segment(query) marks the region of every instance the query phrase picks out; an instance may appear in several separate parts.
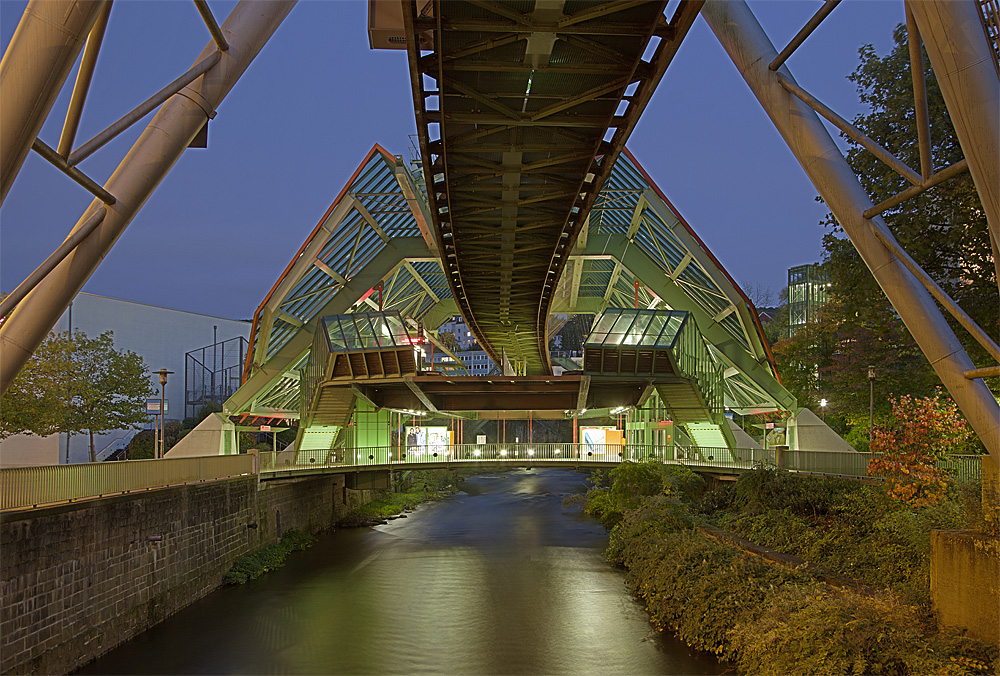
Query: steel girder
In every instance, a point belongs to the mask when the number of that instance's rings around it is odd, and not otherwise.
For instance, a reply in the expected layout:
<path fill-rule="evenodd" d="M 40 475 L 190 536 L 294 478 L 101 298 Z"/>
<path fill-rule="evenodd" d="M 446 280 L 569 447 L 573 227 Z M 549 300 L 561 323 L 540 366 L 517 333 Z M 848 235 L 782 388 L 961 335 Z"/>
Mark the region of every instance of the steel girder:
<path fill-rule="evenodd" d="M 187 74 L 160 92 L 164 98 L 153 97 L 152 102 L 164 101 L 158 111 L 105 184 L 100 187 L 105 197 L 94 200 L 81 216 L 68 239 L 72 240 L 88 227 L 92 228 L 21 300 L 0 327 L 0 393 L 7 387 L 163 179 L 203 127 L 294 5 L 294 0 L 272 0 L 268 2 L 239 2 L 221 27 L 229 42 L 224 50 L 214 41 L 206 46 Z M 99 138 L 108 140 L 141 116 L 142 110 L 151 111 L 155 104 L 147 108 L 141 106 L 86 144 L 93 147 Z M 44 156 L 65 171 L 72 168 L 74 154 L 70 152 L 68 158 L 45 146 Z M 50 41 L 29 46 L 43 53 L 42 62 L 55 64 L 46 52 L 57 45 Z M 27 83 L 41 108 L 46 97 L 36 83 Z M 21 128 L 18 133 L 30 133 L 36 125 L 25 120 L 14 120 Z M 60 146 L 68 153 L 72 138 L 65 130 Z M 37 139 L 19 139 L 16 145 L 43 146 Z M 4 116 L 11 98 L 6 96 L 2 102 Z M 92 219 L 101 217 L 102 221 L 94 228 Z M 18 164 L 15 160 L 10 167 L 15 172 Z M 67 171 L 79 179 L 80 172 Z M 34 76 L 52 76 L 36 72 Z"/>
<path fill-rule="evenodd" d="M 321 221 L 257 311 L 251 336 L 252 354 L 247 382 L 226 405 L 229 412 L 298 415 L 299 369 L 305 365 L 318 317 L 379 308 L 393 310 L 404 316 L 413 329 L 421 322 L 429 339 L 436 338 L 432 330 L 458 312 L 439 259 L 431 254 L 418 222 L 420 205 L 407 201 L 412 220 L 402 211 L 405 187 L 419 184 L 397 160 L 376 146 Z M 795 401 L 777 381 L 753 308 L 730 277 L 626 150 L 615 165 L 578 241 L 553 302 L 553 314 L 597 314 L 609 307 L 632 307 L 638 280 L 641 307 L 691 310 L 714 360 L 724 368 L 726 405 L 738 411 L 796 410 Z M 403 235 L 385 242 L 378 232 Z M 374 224 L 357 209 L 359 203 L 370 214 Z M 460 361 L 461 354 L 451 354 L 437 341 L 437 347 Z M 362 270 L 348 273 L 361 260 Z"/>
<path fill-rule="evenodd" d="M 573 1 L 497 3 L 436 1 L 423 13 L 426 3 L 406 2 L 404 18 L 416 116 L 431 214 L 451 288 L 460 310 L 482 346 L 498 364 L 503 357 L 526 363 L 528 374 L 549 374 L 547 321 L 558 280 L 592 203 L 649 98 L 703 2 L 683 0 L 669 23 L 663 17 L 665 2 L 583 2 Z M 421 36 L 433 34 L 433 50 L 422 54 Z M 641 58 L 654 39 L 660 40 L 650 62 Z"/>
<path fill-rule="evenodd" d="M 981 440 L 995 460 L 1000 461 L 1000 405 L 988 386 L 974 371 L 974 364 L 937 306 L 928 285 L 911 268 L 905 252 L 901 252 L 879 213 L 819 118 L 785 66 L 779 66 L 778 53 L 746 3 L 739 0 L 710 0 L 704 7 L 704 17 L 787 144 L 847 234 L 905 325 Z M 955 111 L 973 123 L 996 117 L 994 104 L 992 114 L 977 114 L 979 97 L 983 92 L 968 92 L 969 98 Z M 996 175 L 996 156 L 984 162 L 978 177 Z M 981 130 L 987 135 L 989 147 L 996 147 L 997 130 L 984 125 Z M 985 49 L 986 44 L 980 24 L 975 42 L 964 47 Z M 935 21 L 933 14 L 941 9 L 940 3 L 932 3 L 934 12 L 920 12 L 921 22 Z M 994 185 L 983 193 L 984 203 L 995 202 Z M 972 0 L 956 0 L 953 4 L 968 9 Z M 978 73 L 968 81 L 971 88 L 977 87 Z M 984 63 L 993 56 L 983 52 L 979 60 Z M 973 140 L 962 134 L 963 147 Z M 921 25 L 926 38 L 934 32 Z M 954 73 L 944 73 L 945 80 L 952 80 Z M 941 87 L 954 88 L 956 81 Z M 930 47 L 932 53 L 944 46 Z M 953 102 L 945 98 L 950 111 Z M 972 163 L 984 160 L 976 155 Z M 961 85 L 952 94 L 961 94 Z"/>

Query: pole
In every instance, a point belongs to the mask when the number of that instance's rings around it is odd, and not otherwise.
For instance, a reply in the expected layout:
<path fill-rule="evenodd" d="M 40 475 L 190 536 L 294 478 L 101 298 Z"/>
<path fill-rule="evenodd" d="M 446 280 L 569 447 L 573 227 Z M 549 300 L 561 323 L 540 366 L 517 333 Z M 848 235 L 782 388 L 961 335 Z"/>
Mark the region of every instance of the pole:
<path fill-rule="evenodd" d="M 0 393 L 5 390 L 73 298 L 80 290 L 150 196 L 217 108 L 294 5 L 294 0 L 240 0 L 221 29 L 229 39 L 230 48 L 210 70 L 165 102 L 104 186 L 117 199 L 100 226 L 30 292 L 0 327 Z M 96 199 L 83 214 L 74 230 L 86 223 L 94 212 L 106 206 Z M 215 42 L 209 42 L 196 64 L 216 51 Z M 7 67 L 10 54 L 9 48 L 2 66 Z M 11 98 L 4 95 L 2 99 L 5 106 Z M 30 53 L 25 53 L 25 60 L 32 61 Z"/>
<path fill-rule="evenodd" d="M 165 410 L 164 406 L 165 400 L 165 378 L 161 378 L 160 419 L 160 442 L 159 453 L 157 457 L 162 458 L 164 454 L 164 450 L 165 442 L 164 438 L 165 432 Z"/>
<path fill-rule="evenodd" d="M 774 73 L 767 68 L 778 54 L 745 1 L 739 0 L 707 0 L 702 10 L 702 15 L 742 75 L 781 135 L 858 251 L 939 377 L 995 460 L 1000 461 L 1000 406 L 983 380 L 967 380 L 964 374 L 974 365 L 926 289 L 884 245 L 871 229 L 878 229 L 891 236 L 883 220 L 877 216 L 866 220 L 862 214 L 874 205 L 815 112 L 788 92 L 779 82 L 779 75 L 794 83 L 790 72 L 784 65 Z M 920 24 L 923 36 L 928 39 L 928 31 Z"/>
<path fill-rule="evenodd" d="M 870 409 L 869 440 L 870 444 L 873 438 L 874 418 L 874 390 L 875 368 L 871 364 L 868 368 L 868 375 L 870 386 Z"/>
<path fill-rule="evenodd" d="M 5 199 L 33 143 L 41 129 L 74 63 L 103 7 L 103 2 L 88 0 L 33 0 L 27 6 L 0 64 L 0 99 L 2 106 L 0 117 L 0 204 Z"/>
<path fill-rule="evenodd" d="M 907 3 L 923 39 L 933 69 L 987 218 L 998 284 L 1000 284 L 1000 105 L 1000 73 L 997 72 L 991 46 L 983 27 L 980 11 L 975 0 L 921 0 Z"/>

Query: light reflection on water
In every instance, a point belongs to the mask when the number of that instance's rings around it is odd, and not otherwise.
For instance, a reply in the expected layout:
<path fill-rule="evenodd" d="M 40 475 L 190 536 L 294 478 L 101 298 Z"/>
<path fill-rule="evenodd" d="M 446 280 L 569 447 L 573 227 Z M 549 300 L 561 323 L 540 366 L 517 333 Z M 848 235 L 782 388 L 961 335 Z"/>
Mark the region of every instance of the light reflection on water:
<path fill-rule="evenodd" d="M 625 592 L 620 572 L 608 566 L 601 554 L 608 538 L 598 523 L 579 514 L 561 510 L 564 496 L 585 490 L 584 476 L 566 469 L 520 471 L 465 480 L 463 492 L 446 501 L 425 505 L 409 516 L 372 529 L 349 529 L 326 534 L 314 548 L 292 556 L 285 567 L 248 584 L 217 591 L 78 672 L 92 674 L 718 674 L 725 669 L 709 655 L 695 654 L 678 641 L 653 631 L 642 608 Z"/>

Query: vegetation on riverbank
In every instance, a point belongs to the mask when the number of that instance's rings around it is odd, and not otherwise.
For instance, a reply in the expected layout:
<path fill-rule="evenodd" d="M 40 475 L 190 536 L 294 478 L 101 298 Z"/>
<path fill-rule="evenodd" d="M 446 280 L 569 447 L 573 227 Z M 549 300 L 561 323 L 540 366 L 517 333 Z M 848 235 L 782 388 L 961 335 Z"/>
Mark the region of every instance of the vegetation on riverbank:
<path fill-rule="evenodd" d="M 598 478 L 599 486 L 588 493 L 583 508 L 610 528 L 608 559 L 626 568 L 626 582 L 633 593 L 643 600 L 656 627 L 674 629 L 688 644 L 735 663 L 741 672 L 759 674 L 836 674 L 859 673 L 917 674 L 995 674 L 999 663 L 997 647 L 970 638 L 954 630 L 938 630 L 929 609 L 927 574 L 930 528 L 972 527 L 981 515 L 973 490 L 950 489 L 948 501 L 918 510 L 887 497 L 882 487 L 853 481 L 803 478 L 764 468 L 744 474 L 735 485 L 704 494 L 704 481 L 685 467 L 627 463 Z M 811 563 L 810 569 L 778 566 L 711 537 L 698 526 L 717 526 L 767 547 L 804 558 Z M 878 590 L 831 586 L 814 578 L 812 564 L 871 585 Z"/>
<path fill-rule="evenodd" d="M 422 470 L 400 472 L 393 490 L 384 491 L 375 499 L 348 512 L 337 524 L 342 527 L 356 527 L 376 525 L 392 517 L 414 508 L 421 503 L 443 499 L 453 492 L 464 477 L 463 473 L 448 469 L 439 470 Z"/>
<path fill-rule="evenodd" d="M 243 584 L 262 575 L 270 570 L 274 570 L 283 566 L 286 558 L 291 552 L 305 549 L 311 546 L 316 542 L 316 538 L 293 529 L 286 531 L 279 542 L 267 546 L 255 552 L 237 559 L 222 581 L 228 584 Z"/>

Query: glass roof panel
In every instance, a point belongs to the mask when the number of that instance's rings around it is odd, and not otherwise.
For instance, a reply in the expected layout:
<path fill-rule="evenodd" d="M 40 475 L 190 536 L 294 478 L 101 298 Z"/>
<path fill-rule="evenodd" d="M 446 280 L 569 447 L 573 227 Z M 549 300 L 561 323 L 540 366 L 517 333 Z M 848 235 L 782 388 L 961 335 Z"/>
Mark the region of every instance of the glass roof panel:
<path fill-rule="evenodd" d="M 629 330 L 622 344 L 627 345 L 636 345 L 640 344 L 643 337 L 650 322 L 653 317 L 653 313 L 649 311 L 640 311 L 636 310 L 637 316 L 635 322 Z"/>
<path fill-rule="evenodd" d="M 594 328 L 586 340 L 586 344 L 597 345 L 603 344 L 611 328 L 614 324 L 618 316 L 618 310 L 610 309 L 603 313 L 596 323 Z"/>
<path fill-rule="evenodd" d="M 635 311 L 624 310 L 620 310 L 618 319 L 610 331 L 604 343 L 606 346 L 621 345 L 631 326 L 635 320 Z"/>
<path fill-rule="evenodd" d="M 338 352 L 368 349 L 387 349 L 410 345 L 409 337 L 402 320 L 398 312 L 388 311 L 379 313 L 354 313 L 343 315 L 335 315 L 324 317 L 322 321 L 330 341 L 332 351 Z"/>

